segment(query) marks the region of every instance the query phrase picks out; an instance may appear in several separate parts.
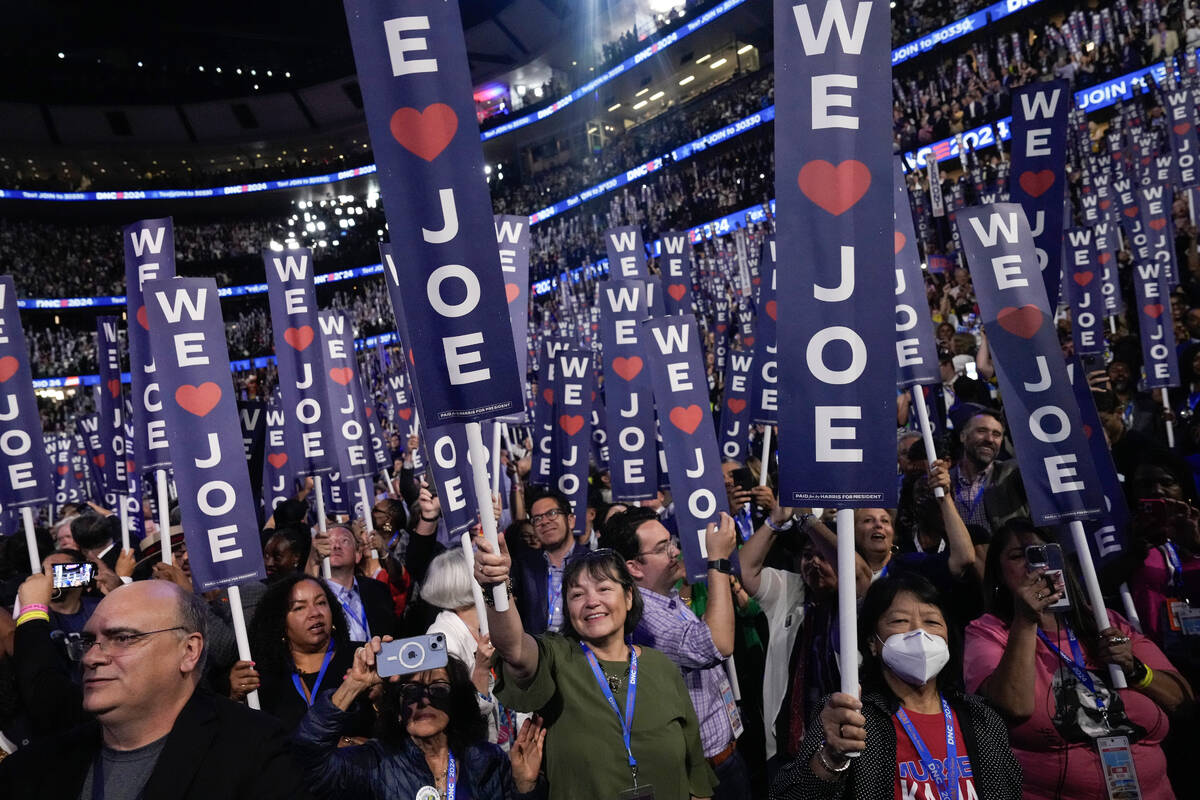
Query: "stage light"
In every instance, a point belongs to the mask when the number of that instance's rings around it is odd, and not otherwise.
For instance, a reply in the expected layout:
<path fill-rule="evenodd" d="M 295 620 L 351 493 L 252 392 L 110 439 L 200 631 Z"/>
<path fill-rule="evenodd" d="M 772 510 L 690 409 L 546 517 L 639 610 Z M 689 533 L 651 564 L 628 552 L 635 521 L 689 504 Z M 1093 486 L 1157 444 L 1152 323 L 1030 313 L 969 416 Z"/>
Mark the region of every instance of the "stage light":
<path fill-rule="evenodd" d="M 57 57 L 60 59 L 65 59 L 65 53 L 61 51 L 57 53 Z"/>
<path fill-rule="evenodd" d="M 684 86 L 688 84 L 693 81 L 694 81 L 695 77 L 694 75 L 688 75 L 679 81 L 678 84 L 680 86 Z"/>
<path fill-rule="evenodd" d="M 658 100 L 664 96 L 666 92 L 659 91 L 654 94 L 650 96 L 649 100 L 654 101 Z"/>
<path fill-rule="evenodd" d="M 701 64 L 705 62 L 711 58 L 711 52 L 697 59 L 695 63 L 697 64 Z"/>
<path fill-rule="evenodd" d="M 647 105 L 649 101 L 643 100 L 634 105 L 633 108 L 635 110 L 639 110 Z"/>
<path fill-rule="evenodd" d="M 616 110 L 621 107 L 622 103 L 617 103 L 607 109 L 608 112 L 612 112 Z"/>
<path fill-rule="evenodd" d="M 727 63 L 727 58 L 721 58 L 709 65 L 711 69 L 716 69 Z"/>
<path fill-rule="evenodd" d="M 650 91 L 648 87 L 644 87 L 635 94 L 635 97 L 640 97 Z"/>
<path fill-rule="evenodd" d="M 739 56 L 751 50 L 754 46 L 750 44 L 746 44 L 740 48 L 736 51 Z"/>

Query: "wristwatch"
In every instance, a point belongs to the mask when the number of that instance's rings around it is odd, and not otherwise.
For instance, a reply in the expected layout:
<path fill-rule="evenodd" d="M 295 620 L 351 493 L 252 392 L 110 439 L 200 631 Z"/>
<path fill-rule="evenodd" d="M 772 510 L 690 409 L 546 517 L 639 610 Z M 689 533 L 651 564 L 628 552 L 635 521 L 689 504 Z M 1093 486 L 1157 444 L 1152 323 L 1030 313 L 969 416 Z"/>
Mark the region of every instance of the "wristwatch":
<path fill-rule="evenodd" d="M 485 604 L 490 607 L 494 607 L 495 603 L 493 592 L 494 586 L 503 585 L 507 597 L 511 598 L 513 593 L 513 585 L 511 577 L 502 584 L 490 584 L 482 587 L 483 591 L 483 596 Z"/>
<path fill-rule="evenodd" d="M 708 560 L 706 565 L 708 570 L 714 570 L 726 574 L 732 574 L 733 569 L 732 562 L 728 559 L 719 559 L 715 560 Z"/>

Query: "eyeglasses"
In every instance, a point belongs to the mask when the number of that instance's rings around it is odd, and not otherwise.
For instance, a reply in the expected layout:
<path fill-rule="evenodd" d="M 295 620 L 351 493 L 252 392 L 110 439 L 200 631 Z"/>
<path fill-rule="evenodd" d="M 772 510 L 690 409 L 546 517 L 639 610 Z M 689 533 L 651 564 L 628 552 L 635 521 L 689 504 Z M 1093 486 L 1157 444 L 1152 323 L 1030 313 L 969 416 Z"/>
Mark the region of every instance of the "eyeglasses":
<path fill-rule="evenodd" d="M 530 522 L 535 526 L 544 520 L 554 520 L 563 515 L 561 509 L 555 508 L 530 517 Z"/>
<path fill-rule="evenodd" d="M 678 550 L 680 545 L 678 537 L 671 537 L 660 542 L 654 547 L 648 551 L 638 553 L 639 558 L 652 555 L 658 556 L 668 554 L 672 548 Z"/>
<path fill-rule="evenodd" d="M 155 634 L 177 630 L 186 631 L 186 627 L 180 626 L 144 632 L 121 632 L 108 636 L 98 637 L 92 634 L 82 633 L 76 637 L 67 639 L 65 643 L 68 655 L 73 661 L 82 661 L 93 646 L 99 645 L 105 655 L 114 656 L 119 655 L 133 648 L 135 644 L 144 638 Z"/>
<path fill-rule="evenodd" d="M 405 683 L 400 688 L 401 701 L 403 705 L 419 704 L 424 698 L 428 698 L 431 702 L 448 699 L 451 693 L 451 685 L 447 682 L 435 682 L 430 684 L 414 683 Z"/>

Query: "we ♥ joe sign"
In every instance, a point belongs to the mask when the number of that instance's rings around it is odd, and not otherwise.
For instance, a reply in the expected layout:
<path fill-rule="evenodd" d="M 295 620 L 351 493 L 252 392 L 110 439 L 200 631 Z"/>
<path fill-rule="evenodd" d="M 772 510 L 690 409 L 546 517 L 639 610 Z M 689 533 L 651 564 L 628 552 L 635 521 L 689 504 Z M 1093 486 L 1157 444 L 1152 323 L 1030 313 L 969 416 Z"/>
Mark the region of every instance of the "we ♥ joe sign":
<path fill-rule="evenodd" d="M 229 365 L 228 350 L 215 280 L 211 278 L 175 278 L 146 281 L 143 286 L 154 358 L 165 387 L 176 387 L 163 396 L 163 409 L 194 587 L 196 593 L 266 578 L 258 526 Z"/>

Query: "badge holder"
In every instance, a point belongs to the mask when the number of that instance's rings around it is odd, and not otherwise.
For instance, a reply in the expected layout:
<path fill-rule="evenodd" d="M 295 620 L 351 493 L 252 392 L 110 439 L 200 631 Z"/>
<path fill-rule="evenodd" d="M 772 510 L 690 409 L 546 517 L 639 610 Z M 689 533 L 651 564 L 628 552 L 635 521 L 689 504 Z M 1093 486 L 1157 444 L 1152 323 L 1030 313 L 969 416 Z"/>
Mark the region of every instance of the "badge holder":
<path fill-rule="evenodd" d="M 1139 785 L 1128 737 L 1124 736 L 1111 736 L 1096 739 L 1109 800 L 1139 800 L 1142 796 Z"/>

